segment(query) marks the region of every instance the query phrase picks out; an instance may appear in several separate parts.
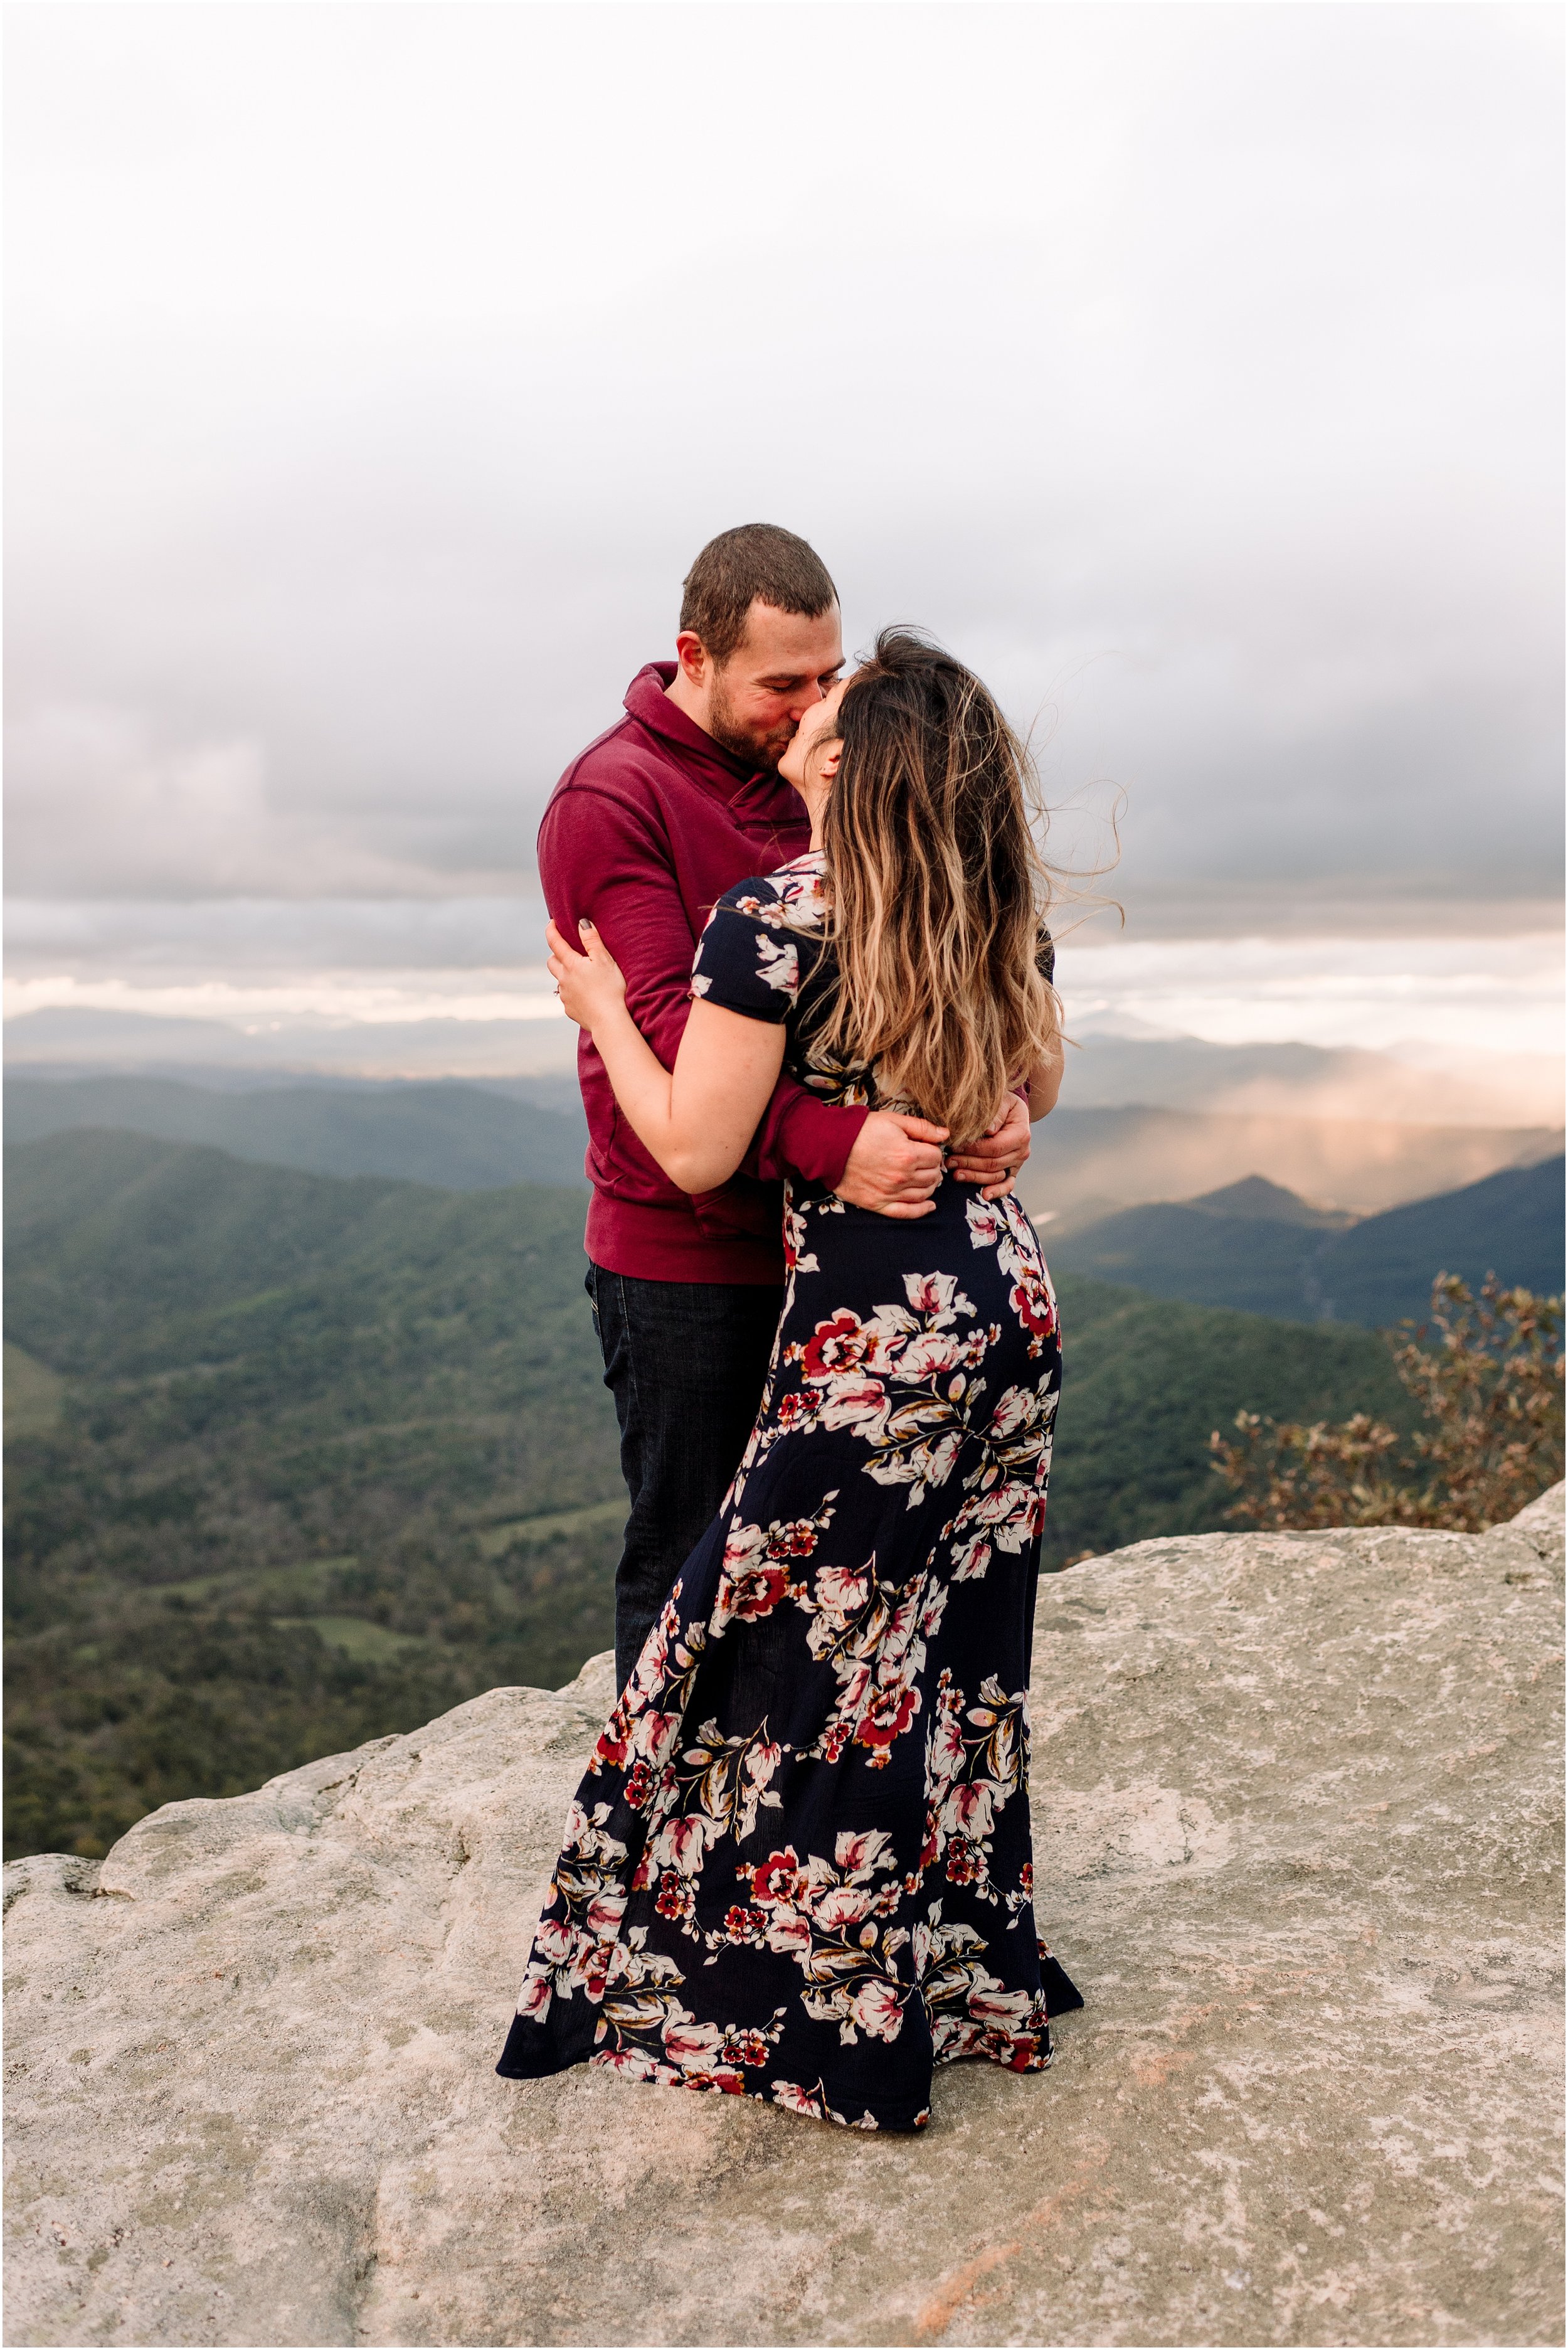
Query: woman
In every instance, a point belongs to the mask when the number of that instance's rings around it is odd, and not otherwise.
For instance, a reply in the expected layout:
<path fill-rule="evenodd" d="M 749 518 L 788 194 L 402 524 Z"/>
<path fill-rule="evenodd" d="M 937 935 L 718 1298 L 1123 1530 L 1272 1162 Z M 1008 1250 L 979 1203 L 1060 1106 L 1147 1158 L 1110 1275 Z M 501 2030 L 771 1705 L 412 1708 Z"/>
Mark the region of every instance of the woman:
<path fill-rule="evenodd" d="M 530 2078 L 588 2059 L 645 2081 L 752 2095 L 847 2126 L 909 2131 L 927 2123 L 933 2064 L 975 2055 L 1025 2072 L 1050 2061 L 1047 2012 L 1082 2002 L 1034 1936 L 1027 1780 L 1029 1648 L 1059 1365 L 1054 1302 L 1034 1231 L 1005 1184 L 980 1197 L 946 1177 L 932 1201 L 877 1216 L 802 1182 L 786 1198 L 786 1297 L 760 1416 L 721 1514 L 691 1556 L 600 1738 L 575 1804 L 500 2067 Z M 1019 747 L 990 695 L 959 663 L 907 632 L 886 632 L 871 661 L 812 714 L 780 764 L 813 815 L 812 852 L 721 899 L 697 949 L 691 1015 L 673 1072 L 663 1069 L 627 1014 L 619 969 L 588 923 L 580 954 L 551 925 L 552 967 L 568 1014 L 591 1030 L 625 1116 L 675 1182 L 695 1193 L 722 1184 L 738 1166 L 784 1065 L 831 1101 L 904 1108 L 962 1138 L 992 1127 L 1008 1087 L 1027 1083 L 1036 1116 L 1054 1105 L 1062 1062 Z"/>

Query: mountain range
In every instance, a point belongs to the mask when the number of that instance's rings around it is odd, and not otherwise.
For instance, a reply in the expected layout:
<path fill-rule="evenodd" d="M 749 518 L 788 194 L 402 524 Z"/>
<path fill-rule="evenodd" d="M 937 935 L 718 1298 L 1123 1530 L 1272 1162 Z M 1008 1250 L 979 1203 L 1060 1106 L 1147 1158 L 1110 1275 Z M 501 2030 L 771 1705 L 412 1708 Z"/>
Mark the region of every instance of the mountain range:
<path fill-rule="evenodd" d="M 1138 1106 L 1236 1115 L 1402 1121 L 1422 1126 L 1561 1127 L 1564 1118 L 1562 1058 L 1542 1054 L 1480 1054 L 1409 1045 L 1386 1052 L 1282 1042 L 1220 1044 L 1190 1035 L 1076 1024 L 1070 1007 L 1066 1101 L 1079 1109 Z M 570 1031 L 561 1020 L 425 1021 L 295 1030 L 243 1029 L 227 1022 L 78 1007 L 45 1008 L 10 1019 L 5 1025 L 5 1066 L 16 1073 L 177 1076 L 224 1085 L 457 1079 L 503 1088 L 516 1081 L 496 1071 L 527 1071 L 570 1086 L 575 1056 Z"/>
<path fill-rule="evenodd" d="M 1189 1198 L 1257 1175 L 1301 1195 L 1365 1215 L 1479 1180 L 1503 1168 L 1533 1163 L 1563 1150 L 1561 1129 L 1420 1126 L 1402 1121 L 1183 1111 L 1138 1106 L 1080 1109 L 1068 1101 L 1035 1126 L 1033 1152 L 1020 1179 L 1020 1195 L 1034 1216 L 1077 1223 L 1118 1208 Z"/>
<path fill-rule="evenodd" d="M 212 1145 L 244 1159 L 336 1175 L 371 1174 L 477 1191 L 523 1181 L 582 1186 L 586 1128 L 570 1073 L 507 1081 L 263 1083 L 254 1074 L 212 1073 L 201 1083 L 165 1075 L 6 1076 L 6 1134 L 23 1141 L 74 1128 L 100 1127 Z M 1020 1193 L 1039 1218 L 1078 1222 L 1153 1200 L 1180 1200 L 1257 1174 L 1306 1196 L 1365 1214 L 1475 1180 L 1500 1169 L 1548 1157 L 1562 1146 L 1557 1130 L 1247 1114 L 1139 1106 L 1085 1107 L 1067 1102 L 1037 1125 Z"/>
<path fill-rule="evenodd" d="M 584 1166 L 587 1129 L 575 1084 L 549 1107 L 534 1088 L 523 1097 L 458 1082 L 217 1087 L 164 1076 L 99 1075 L 52 1081 L 7 1076 L 4 1087 L 7 1139 L 18 1143 L 72 1129 L 97 1128 L 134 1132 L 166 1140 L 213 1145 L 248 1160 L 338 1176 L 378 1175 L 468 1191 L 525 1182 L 587 1188 Z"/>
<path fill-rule="evenodd" d="M 1563 1294 L 1564 1161 L 1561 1156 L 1530 1167 L 1506 1170 L 1467 1186 L 1355 1221 L 1343 1211 L 1317 1208 L 1284 1188 L 1255 1177 L 1183 1202 L 1147 1203 L 1048 1237 L 1053 1268 L 1120 1283 L 1153 1295 L 1229 1306 L 1293 1321 L 1340 1321 L 1380 1328 L 1427 1315 L 1433 1277 L 1439 1270 L 1457 1274 L 1475 1290 L 1489 1273 L 1543 1295 Z"/>

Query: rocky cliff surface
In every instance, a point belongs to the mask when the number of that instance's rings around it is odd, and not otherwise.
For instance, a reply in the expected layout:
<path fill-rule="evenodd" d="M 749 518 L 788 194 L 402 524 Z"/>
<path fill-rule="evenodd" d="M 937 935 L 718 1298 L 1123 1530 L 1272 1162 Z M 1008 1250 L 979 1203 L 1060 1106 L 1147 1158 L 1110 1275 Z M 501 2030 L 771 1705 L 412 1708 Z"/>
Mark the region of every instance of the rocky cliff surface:
<path fill-rule="evenodd" d="M 739 2100 L 638 2087 L 593 2070 L 518 2085 L 492 2073 L 571 1788 L 610 1695 L 604 1659 L 561 1693 L 498 1689 L 420 1731 L 291 1773 L 248 1797 L 171 1805 L 140 1822 L 100 1865 L 42 1856 L 9 1870 L 10 2341 L 32 2344 L 1532 2344 L 1561 2341 L 1556 2244 L 1560 1615 L 1563 1489 L 1483 1538 L 1403 1533 L 1216 1536 L 1146 1544 L 1049 1580 L 1039 1601 L 1033 1798 L 1042 1927 L 1087 1995 L 1044 2076 L 1017 2079 L 978 2065 L 940 2074 L 927 2135 L 878 2141 Z"/>

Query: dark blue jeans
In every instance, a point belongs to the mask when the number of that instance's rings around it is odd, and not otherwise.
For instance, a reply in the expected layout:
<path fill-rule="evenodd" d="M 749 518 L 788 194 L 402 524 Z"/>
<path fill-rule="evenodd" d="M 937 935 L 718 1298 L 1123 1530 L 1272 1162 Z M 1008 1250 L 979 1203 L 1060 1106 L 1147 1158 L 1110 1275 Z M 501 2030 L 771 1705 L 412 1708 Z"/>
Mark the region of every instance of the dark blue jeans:
<path fill-rule="evenodd" d="M 590 1266 L 586 1281 L 620 1429 L 621 1463 L 631 1505 L 616 1583 L 617 1685 L 623 1688 L 679 1572 L 719 1509 L 757 1416 L 782 1305 L 782 1287 L 646 1280 Z"/>

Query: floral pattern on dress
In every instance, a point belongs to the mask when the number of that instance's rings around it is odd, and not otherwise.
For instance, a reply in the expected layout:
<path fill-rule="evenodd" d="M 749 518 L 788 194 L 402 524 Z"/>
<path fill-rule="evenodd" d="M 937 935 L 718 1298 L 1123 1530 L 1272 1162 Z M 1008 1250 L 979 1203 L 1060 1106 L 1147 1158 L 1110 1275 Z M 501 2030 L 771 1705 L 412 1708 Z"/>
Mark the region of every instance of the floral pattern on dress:
<path fill-rule="evenodd" d="M 1030 1638 L 1060 1366 L 1054 1298 L 1033 1226 L 1012 1197 L 988 1204 L 948 1178 L 925 1220 L 881 1219 L 801 1181 L 785 1197 L 785 1302 L 761 1411 L 721 1514 L 687 1562 L 598 1740 L 570 1813 L 500 2070 L 524 2078 L 592 2061 L 640 2081 L 757 2098 L 846 2127 L 915 2130 L 929 2121 L 933 2067 L 966 2057 L 1033 2073 L 1051 2061 L 1048 2011 L 1082 2003 L 1036 1935 L 1028 1806 Z M 785 1066 L 833 1100 L 878 1101 L 875 1072 L 829 1066 L 809 1043 L 825 985 L 819 861 L 805 859 L 722 899 L 699 944 L 693 993 L 756 1018 L 786 1020 Z"/>

